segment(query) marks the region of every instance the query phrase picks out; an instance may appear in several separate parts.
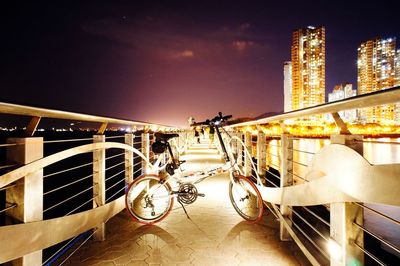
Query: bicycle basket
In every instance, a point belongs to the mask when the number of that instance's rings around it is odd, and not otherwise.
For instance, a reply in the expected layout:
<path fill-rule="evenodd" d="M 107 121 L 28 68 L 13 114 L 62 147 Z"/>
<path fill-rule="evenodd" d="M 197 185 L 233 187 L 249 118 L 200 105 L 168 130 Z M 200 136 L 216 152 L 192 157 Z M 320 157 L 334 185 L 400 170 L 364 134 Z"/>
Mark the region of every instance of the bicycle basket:
<path fill-rule="evenodd" d="M 152 150 L 155 154 L 159 154 L 163 153 L 166 149 L 166 144 L 160 141 L 157 141 L 153 142 L 152 146 Z"/>

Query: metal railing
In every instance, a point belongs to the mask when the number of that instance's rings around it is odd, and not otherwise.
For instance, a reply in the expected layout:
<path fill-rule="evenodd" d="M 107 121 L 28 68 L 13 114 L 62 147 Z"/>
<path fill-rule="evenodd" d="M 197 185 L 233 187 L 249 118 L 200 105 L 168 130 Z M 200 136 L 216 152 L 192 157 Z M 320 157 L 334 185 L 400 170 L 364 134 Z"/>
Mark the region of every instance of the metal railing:
<path fill-rule="evenodd" d="M 333 201 L 317 205 L 312 205 L 299 203 L 293 206 L 285 205 L 290 211 L 283 214 L 276 213 L 267 200 L 265 204 L 284 226 L 281 226 L 281 235 L 287 232 L 285 223 L 281 221 L 280 216 L 290 222 L 293 231 L 302 239 L 302 243 L 296 243 L 318 255 L 318 260 L 320 264 L 330 263 L 344 265 L 348 263 L 346 256 L 358 259 L 361 264 L 371 264 L 376 263 L 382 265 L 397 264 L 400 260 L 400 236 L 390 235 L 391 226 L 380 232 L 375 224 L 390 223 L 393 227 L 400 226 L 400 221 L 391 216 L 380 211 L 364 202 L 359 202 L 349 199 L 342 202 Z M 291 123 L 302 117 L 327 113 L 332 114 L 348 109 L 373 107 L 378 105 L 400 103 L 400 86 L 388 90 L 372 93 L 287 113 L 279 115 L 227 126 L 232 134 L 253 134 L 250 143 L 252 150 L 261 145 L 265 147 L 265 151 L 257 148 L 257 154 L 252 153 L 256 164 L 265 165 L 258 172 L 264 180 L 264 186 L 285 191 L 287 187 L 298 185 L 311 188 L 315 182 L 334 174 L 325 172 L 329 169 L 336 170 L 332 167 L 326 167 L 321 159 L 327 150 L 334 149 L 337 139 L 327 139 L 318 143 L 309 137 L 293 136 L 288 133 L 284 125 L 287 119 Z M 357 161 L 370 160 L 363 167 L 388 167 L 398 167 L 400 162 L 395 160 L 380 160 L 376 165 L 369 151 L 375 151 L 370 145 L 386 145 L 394 149 L 400 144 L 398 140 L 363 139 L 360 135 L 350 135 L 339 115 L 338 127 L 340 132 L 347 132 L 337 134 L 342 140 L 341 144 L 356 152 L 347 159 L 354 160 L 354 165 L 359 165 Z M 381 187 L 376 190 L 386 192 L 371 192 L 369 196 L 373 202 L 383 201 L 384 194 L 391 193 L 388 200 L 394 206 L 400 207 L 397 197 L 398 193 L 385 191 L 380 185 L 382 176 L 374 176 L 369 184 L 374 187 Z M 283 124 L 281 136 L 275 135 L 273 141 L 269 137 L 255 138 L 255 134 L 264 133 L 263 128 L 268 128 L 267 123 L 277 123 Z M 329 247 L 333 243 L 344 246 L 345 254 L 341 254 L 338 262 Z M 332 163 L 336 168 L 341 169 L 339 162 L 347 165 L 346 158 L 332 158 Z M 337 208 L 342 210 L 346 208 L 352 209 L 342 221 L 338 216 Z M 350 239 L 342 242 L 335 237 L 337 230 Z M 370 172 L 360 166 L 348 174 L 354 176 L 363 171 Z M 344 228 L 343 220 L 348 220 L 353 224 L 353 228 Z M 251 176 L 253 180 L 257 180 L 256 169 L 252 169 Z M 357 238 L 352 240 L 349 236 L 356 231 Z M 395 208 L 388 205 L 381 205 L 392 210 L 396 212 Z M 313 195 L 318 196 L 318 191 L 307 191 Z M 352 183 L 353 190 L 358 191 L 357 184 Z M 400 179 L 397 178 L 397 185 L 391 184 L 400 188 Z M 315 177 L 318 167 L 322 167 L 319 173 Z M 332 188 L 332 194 L 336 187 L 329 183 Z M 400 150 L 395 150 L 394 158 Z M 307 195 L 297 196 L 306 199 Z M 373 243 L 380 243 L 379 248 Z M 365 156 L 362 160 L 359 154 Z M 309 145 L 313 141 L 316 145 Z M 259 186 L 260 192 L 264 189 Z M 367 222 L 374 219 L 373 223 Z M 315 261 L 313 257 L 309 261 Z"/>
<path fill-rule="evenodd" d="M 0 181 L 8 183 L 4 186 L 0 185 L 0 231 L 6 233 L 13 229 L 7 224 L 14 220 L 24 225 L 33 222 L 46 224 L 54 219 L 70 219 L 75 214 L 83 215 L 95 211 L 101 207 L 113 206 L 114 211 L 124 207 L 121 200 L 130 181 L 143 173 L 146 162 L 137 154 L 120 148 L 102 148 L 80 152 L 81 148 L 96 142 L 96 135 L 104 135 L 104 142 L 112 146 L 123 145 L 134 148 L 143 153 L 149 148 L 149 130 L 171 130 L 175 128 L 162 125 L 75 113 L 10 104 L 0 102 L 0 114 L 6 114 L 12 116 L 16 120 L 21 116 L 32 116 L 31 123 L 17 133 L 13 132 L 13 138 L 17 137 L 16 143 L 0 143 Z M 35 245 L 43 247 L 43 254 L 33 259 L 37 263 L 47 265 L 65 257 L 64 253 L 74 253 L 73 249 L 78 248 L 91 237 L 99 237 L 100 231 L 98 226 L 89 228 L 82 225 L 82 229 L 76 228 L 76 232 L 83 230 L 82 234 L 70 236 L 68 232 L 60 232 L 67 236 L 61 241 L 46 243 L 39 239 Z M 19 180 L 9 183 L 3 178 L 9 172 L 14 170 L 17 174 L 24 165 L 29 166 L 30 160 L 26 160 L 14 162 L 14 154 L 21 152 L 17 148 L 24 145 L 27 153 L 41 151 L 32 158 L 32 162 L 45 161 L 50 157 L 59 157 L 54 163 L 46 164 L 41 168 L 32 171 L 33 176 L 28 175 L 26 178 L 38 179 L 43 180 L 43 192 L 39 192 L 34 188 L 27 188 L 23 191 Z M 41 118 L 53 118 L 87 122 L 95 122 L 99 124 L 99 128 L 90 132 L 77 130 L 60 134 L 52 130 L 44 131 L 36 131 Z M 41 219 L 24 220 L 17 215 L 21 208 L 30 215 L 30 208 L 35 204 L 25 202 L 17 197 L 15 202 L 9 202 L 9 196 L 13 193 L 24 193 L 35 194 L 37 199 L 43 199 Z M 0 252 L 0 264 L 27 255 L 32 248 L 27 245 L 22 253 L 14 254 L 8 252 Z M 133 128 L 128 132 L 107 130 L 108 124 L 117 124 Z M 44 236 L 51 233 L 44 227 L 40 227 Z M 104 221 L 98 220 L 99 225 L 104 224 L 110 217 Z M 98 155 L 100 150 L 104 150 L 104 155 Z M 69 156 L 63 155 L 66 151 L 70 151 Z M 29 143 L 30 138 L 38 142 Z M 17 157 L 21 157 L 27 154 L 21 153 Z M 11 138 L 8 142 L 16 140 Z M 18 209 L 17 213 L 12 210 Z M 149 158 L 149 154 L 144 154 Z M 2 134 L 7 137 L 6 133 Z"/>

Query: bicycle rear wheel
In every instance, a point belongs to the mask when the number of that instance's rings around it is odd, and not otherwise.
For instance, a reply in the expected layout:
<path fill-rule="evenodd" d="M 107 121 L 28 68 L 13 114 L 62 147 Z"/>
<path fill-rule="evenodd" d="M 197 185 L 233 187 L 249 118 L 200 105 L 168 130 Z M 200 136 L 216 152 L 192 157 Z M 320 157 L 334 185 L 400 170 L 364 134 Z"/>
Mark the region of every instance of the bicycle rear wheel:
<path fill-rule="evenodd" d="M 243 176 L 239 176 L 234 178 L 234 182 L 230 181 L 229 186 L 229 196 L 232 204 L 237 213 L 246 220 L 252 222 L 258 222 L 261 218 L 264 211 L 264 207 L 261 195 L 254 183 L 247 178 Z"/>
<path fill-rule="evenodd" d="M 153 175 L 144 175 L 133 181 L 129 186 L 125 196 L 126 208 L 133 219 L 144 224 L 153 224 L 162 220 L 168 215 L 172 208 L 173 204 L 173 198 L 171 195 L 171 188 L 168 183 L 162 183 L 160 177 Z"/>

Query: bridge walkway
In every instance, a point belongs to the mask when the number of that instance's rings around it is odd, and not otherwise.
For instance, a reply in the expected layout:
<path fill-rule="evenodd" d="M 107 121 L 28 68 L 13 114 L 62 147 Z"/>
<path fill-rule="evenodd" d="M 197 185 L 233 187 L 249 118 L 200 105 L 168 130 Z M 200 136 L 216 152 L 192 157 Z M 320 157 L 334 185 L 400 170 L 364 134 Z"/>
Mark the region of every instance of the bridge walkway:
<path fill-rule="evenodd" d="M 198 191 L 207 195 L 203 198 L 199 197 L 196 202 L 186 207 L 190 218 L 188 219 L 179 204 L 175 202 L 174 209 L 166 219 L 159 223 L 151 226 L 143 225 L 133 221 L 125 210 L 112 218 L 107 224 L 106 241 L 100 242 L 88 241 L 69 258 L 64 265 L 308 265 L 307 261 L 297 246 L 292 242 L 283 242 L 279 240 L 279 224 L 271 213 L 267 209 L 260 223 L 252 224 L 245 221 L 236 213 L 231 204 L 228 195 L 228 176 L 225 172 L 207 179 L 198 185 Z M 183 157 L 187 160 L 186 169 L 194 170 L 222 163 L 220 156 L 215 148 L 209 148 L 207 142 L 191 146 Z"/>

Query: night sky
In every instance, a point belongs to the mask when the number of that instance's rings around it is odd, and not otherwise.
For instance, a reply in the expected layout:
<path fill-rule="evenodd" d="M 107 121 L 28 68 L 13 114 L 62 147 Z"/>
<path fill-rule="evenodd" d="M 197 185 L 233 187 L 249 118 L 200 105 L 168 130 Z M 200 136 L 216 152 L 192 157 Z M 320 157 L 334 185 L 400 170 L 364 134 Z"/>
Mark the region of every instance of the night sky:
<path fill-rule="evenodd" d="M 329 93 L 336 83 L 351 82 L 356 86 L 356 71 L 357 49 L 360 43 L 374 37 L 400 37 L 400 25 L 396 1 L 380 1 L 370 5 L 365 1 L 236 1 L 111 1 L 28 1 L 15 1 L 14 6 L 1 5 L 1 48 L 0 101 L 120 118 L 140 120 L 175 125 L 186 125 L 189 115 L 199 120 L 213 116 L 219 111 L 239 117 L 256 116 L 266 112 L 279 112 L 283 110 L 283 62 L 290 59 L 291 34 L 293 30 L 311 25 L 326 27 L 326 89 Z"/>

